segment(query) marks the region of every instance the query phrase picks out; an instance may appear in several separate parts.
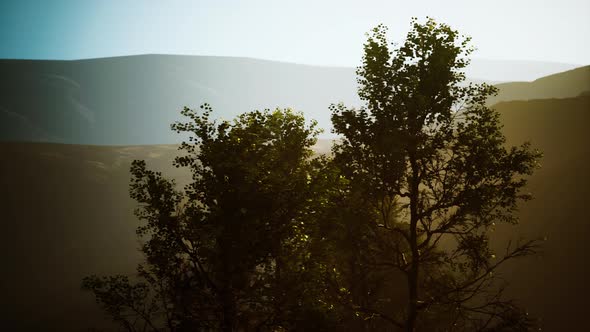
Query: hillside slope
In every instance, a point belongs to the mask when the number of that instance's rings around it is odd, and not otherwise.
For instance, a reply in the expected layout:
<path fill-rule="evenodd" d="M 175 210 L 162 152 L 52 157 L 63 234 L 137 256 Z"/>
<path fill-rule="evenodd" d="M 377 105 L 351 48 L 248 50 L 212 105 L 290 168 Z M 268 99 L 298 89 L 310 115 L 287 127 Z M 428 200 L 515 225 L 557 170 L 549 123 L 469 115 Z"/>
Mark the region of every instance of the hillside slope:
<path fill-rule="evenodd" d="M 501 101 L 542 99 L 557 98 L 567 98 L 576 97 L 590 90 L 590 66 L 585 66 L 571 70 L 555 74 L 537 79 L 531 82 L 511 82 L 498 84 L 494 85 L 499 89 L 498 95 L 489 99 L 488 102 L 491 105 Z"/>
<path fill-rule="evenodd" d="M 489 81 L 501 81 L 505 82 L 516 81 L 531 81 L 546 76 L 570 70 L 580 66 L 572 64 L 538 61 L 516 60 L 500 60 L 480 59 L 476 58 L 471 61 L 471 65 L 466 70 L 467 77 L 483 78 Z"/>
<path fill-rule="evenodd" d="M 531 237 L 546 237 L 542 254 L 538 258 L 518 261 L 509 267 L 506 276 L 512 283 L 510 291 L 533 316 L 541 317 L 544 331 L 576 331 L 587 324 L 588 309 L 586 300 L 590 294 L 590 271 L 586 265 L 590 234 L 590 215 L 587 209 L 590 204 L 590 175 L 588 171 L 590 163 L 590 132 L 587 127 L 590 122 L 590 96 L 573 98 L 504 102 L 494 106 L 501 114 L 509 144 L 518 144 L 529 141 L 544 153 L 540 168 L 531 179 L 528 189 L 534 196 L 533 200 L 523 204 L 520 213 L 521 223 L 517 229 L 509 228 L 499 231 L 499 237 L 517 237 L 521 234 Z"/>
<path fill-rule="evenodd" d="M 0 302 L 0 326 L 7 331 L 79 331 L 85 328 L 111 326 L 110 320 L 104 320 L 92 297 L 79 291 L 81 278 L 90 274 L 133 273 L 140 258 L 135 232 L 137 222 L 133 215 L 134 203 L 128 196 L 129 170 L 131 160 L 145 158 L 152 167 L 166 169 L 167 173 L 178 177 L 178 169 L 167 166 L 176 152 L 175 147 L 167 146 L 132 147 L 106 147 L 29 143 L 0 143 L 0 185 L 3 193 L 0 205 L 2 212 L 1 221 L 0 258 L 3 263 L 0 287 L 4 300 Z"/>

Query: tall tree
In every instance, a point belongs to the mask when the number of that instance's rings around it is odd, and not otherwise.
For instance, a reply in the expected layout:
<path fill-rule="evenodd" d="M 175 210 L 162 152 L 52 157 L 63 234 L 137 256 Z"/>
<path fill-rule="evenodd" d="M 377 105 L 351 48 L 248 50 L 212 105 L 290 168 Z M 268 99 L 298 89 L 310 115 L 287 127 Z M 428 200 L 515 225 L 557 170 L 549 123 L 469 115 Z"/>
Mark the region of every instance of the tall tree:
<path fill-rule="evenodd" d="M 305 217 L 315 213 L 314 190 L 320 162 L 311 158 L 318 131 L 313 123 L 308 127 L 302 116 L 289 110 L 259 111 L 245 113 L 232 122 L 227 121 L 217 122 L 210 120 L 211 108 L 205 104 L 200 113 L 187 108 L 182 113 L 191 121 L 172 125 L 173 130 L 191 133 L 191 139 L 180 146 L 184 153 L 176 159 L 176 167 L 189 167 L 193 180 L 183 191 L 176 189 L 173 181 L 165 179 L 160 173 L 148 170 L 145 161 L 135 161 L 132 166 L 131 196 L 141 205 L 135 214 L 145 222 L 137 231 L 146 241 L 142 248 L 147 262 L 138 268 L 140 282 L 132 283 L 127 277 L 119 276 L 103 278 L 94 276 L 84 279 L 83 286 L 95 293 L 98 302 L 119 322 L 129 330 L 153 329 L 184 330 L 219 330 L 226 331 L 283 328 L 296 329 L 306 324 L 305 316 L 323 317 L 313 312 L 323 306 L 307 285 L 313 281 L 306 248 L 309 242 L 310 218 Z M 310 295 L 301 301 L 293 292 Z"/>
<path fill-rule="evenodd" d="M 380 298 L 368 301 L 352 297 L 351 302 L 358 312 L 384 319 L 394 327 L 408 331 L 440 329 L 445 330 L 484 330 L 505 327 L 526 329 L 530 323 L 515 305 L 501 296 L 503 288 L 496 276 L 499 266 L 508 260 L 533 253 L 537 245 L 536 241 L 518 241 L 497 256 L 490 248 L 489 234 L 497 223 L 516 223 L 517 202 L 531 198 L 521 192 L 526 183 L 526 176 L 533 172 L 541 155 L 526 143 L 521 146 L 506 148 L 497 112 L 485 106 L 486 98 L 496 93 L 494 86 L 466 84 L 463 70 L 469 64 L 470 40 L 448 26 L 429 19 L 423 24 L 413 18 L 410 30 L 402 46 L 391 48 L 386 38 L 386 28 L 380 25 L 375 28 L 364 46 L 363 64 L 358 70 L 359 95 L 366 105 L 360 109 L 350 109 L 341 104 L 331 106 L 334 131 L 343 138 L 334 148 L 335 162 L 348 182 L 347 193 L 364 212 L 339 210 L 344 214 L 340 220 L 345 226 L 357 228 L 358 243 L 369 256 L 357 261 L 357 269 L 370 269 L 364 276 L 373 275 L 388 268 L 391 276 L 402 275 L 405 280 L 405 303 L 400 306 L 383 306 L 380 300 L 391 300 L 390 294 L 371 295 Z"/>
<path fill-rule="evenodd" d="M 535 252 L 537 241 L 515 242 L 502 255 L 492 252 L 489 235 L 497 223 L 516 223 L 516 204 L 531 197 L 521 192 L 541 155 L 528 145 L 506 148 L 497 113 L 485 105 L 486 98 L 496 92 L 494 86 L 465 84 L 462 70 L 468 65 L 469 40 L 448 26 L 429 19 L 422 25 L 415 20 L 402 46 L 390 50 L 383 25 L 375 28 L 364 47 L 363 65 L 359 69 L 359 94 L 366 104 L 362 109 L 349 109 L 341 104 L 331 106 L 334 129 L 343 138 L 333 146 L 333 158 L 311 156 L 318 132 L 314 124 L 306 126 L 302 115 L 284 110 L 245 113 L 232 122 L 210 120 L 211 108 L 205 104 L 199 113 L 187 108 L 181 113 L 191 120 L 171 126 L 174 130 L 191 134 L 175 164 L 190 169 L 193 181 L 181 191 L 174 182 L 147 168 L 145 161 L 135 161 L 132 166 L 131 196 L 140 204 L 136 214 L 144 222 L 137 233 L 145 239 L 142 249 L 147 261 L 138 267 L 138 281 L 122 276 L 85 278 L 83 287 L 94 292 L 97 301 L 129 331 L 144 330 L 329 330 L 483 331 L 526 330 L 532 323 L 512 301 L 505 299 L 497 272 L 503 262 Z"/>

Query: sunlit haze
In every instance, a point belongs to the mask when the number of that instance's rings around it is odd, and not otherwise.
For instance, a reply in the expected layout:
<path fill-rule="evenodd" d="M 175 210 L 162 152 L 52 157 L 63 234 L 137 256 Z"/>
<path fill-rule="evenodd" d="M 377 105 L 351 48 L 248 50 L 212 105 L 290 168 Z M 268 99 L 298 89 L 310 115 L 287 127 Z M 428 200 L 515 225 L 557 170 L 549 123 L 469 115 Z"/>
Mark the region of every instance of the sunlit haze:
<path fill-rule="evenodd" d="M 415 16 L 422 20 L 428 15 L 473 37 L 473 43 L 478 49 L 473 57 L 498 60 L 521 60 L 548 61 L 583 65 L 590 63 L 590 45 L 586 41 L 590 32 L 590 0 L 520 0 L 476 1 L 472 0 L 428 1 L 367 0 L 363 1 L 270 1 L 266 0 L 244 1 L 231 0 L 223 1 L 111 1 L 79 1 L 67 0 L 45 1 L 18 0 L 0 2 L 0 58 L 51 59 L 77 59 L 151 53 L 236 56 L 240 56 L 308 64 L 336 66 L 358 66 L 366 32 L 379 23 L 383 23 L 390 27 L 389 33 L 392 40 L 401 40 L 409 28 L 410 17 Z"/>

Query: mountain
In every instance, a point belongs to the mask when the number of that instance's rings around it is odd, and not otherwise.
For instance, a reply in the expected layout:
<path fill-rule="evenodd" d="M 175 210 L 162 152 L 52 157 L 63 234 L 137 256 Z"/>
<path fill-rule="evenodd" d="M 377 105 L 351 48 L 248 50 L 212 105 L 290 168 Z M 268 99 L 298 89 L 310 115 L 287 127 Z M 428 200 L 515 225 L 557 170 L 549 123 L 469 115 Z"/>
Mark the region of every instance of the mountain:
<path fill-rule="evenodd" d="M 214 108 L 216 116 L 228 119 L 244 112 L 266 108 L 291 107 L 317 119 L 323 128 L 330 124 L 328 106 L 341 101 L 350 104 L 357 104 L 355 71 L 350 68 L 317 67 L 244 58 L 156 55 L 145 55 L 75 61 L 44 61 L 0 60 L 0 87 L 3 97 L 0 101 L 0 141 L 41 141 L 76 144 L 120 145 L 178 143 L 183 139 L 169 130 L 170 124 L 180 119 L 180 111 L 185 105 L 194 108 L 206 102 Z"/>
<path fill-rule="evenodd" d="M 328 135 L 331 127 L 328 105 L 344 101 L 346 105 L 359 106 L 355 68 L 321 67 L 243 58 L 200 56 L 156 55 L 134 56 L 67 61 L 21 60 L 0 60 L 0 141 L 25 141 L 107 145 L 162 144 L 179 143 L 183 138 L 169 130 L 169 124 L 180 119 L 179 111 L 185 106 L 195 108 L 205 102 L 211 104 L 217 116 L 228 118 L 256 109 L 290 107 L 303 112 L 310 119 L 316 119 Z M 553 73 L 572 66 L 563 64 L 493 61 L 476 59 L 466 72 L 473 74 L 471 81 L 495 83 L 495 80 L 505 81 L 512 78 L 527 79 L 533 74 L 539 77 L 543 73 Z"/>
<path fill-rule="evenodd" d="M 489 99 L 488 103 L 493 104 L 501 101 L 520 100 L 558 98 L 566 98 L 575 97 L 590 91 L 590 66 L 585 66 L 571 70 L 555 74 L 537 79 L 531 82 L 513 82 L 497 84 L 495 85 L 499 90 L 498 95 Z"/>
<path fill-rule="evenodd" d="M 480 59 L 476 58 L 472 60 L 471 65 L 467 68 L 466 73 L 467 77 L 474 77 L 484 79 L 488 81 L 531 81 L 541 77 L 547 76 L 552 74 L 570 70 L 578 67 L 581 65 L 541 61 L 517 60 L 500 60 Z"/>
<path fill-rule="evenodd" d="M 3 263 L 0 278 L 0 289 L 3 299 L 0 303 L 0 326 L 7 331 L 80 331 L 90 327 L 109 328 L 113 325 L 99 309 L 92 294 L 81 292 L 80 287 L 82 278 L 89 275 L 133 274 L 141 258 L 138 250 L 140 246 L 135 231 L 139 223 L 133 213 L 136 203 L 129 197 L 130 167 L 134 159 L 146 160 L 149 167 L 177 180 L 179 188 L 191 180 L 189 171 L 171 166 L 173 159 L 178 154 L 177 145 L 125 146 L 96 146 L 43 143 L 0 142 L 0 187 L 2 191 L 0 222 L 0 259 Z M 331 141 L 319 141 L 316 152 L 328 152 Z"/>
<path fill-rule="evenodd" d="M 514 145 L 529 141 L 544 154 L 540 167 L 531 178 L 528 188 L 535 198 L 522 204 L 520 214 L 521 223 L 517 229 L 507 228 L 498 231 L 498 238 L 517 237 L 522 234 L 529 237 L 545 238 L 541 255 L 534 259 L 514 261 L 505 275 L 511 283 L 509 291 L 533 316 L 540 317 L 544 331 L 574 331 L 587 324 L 587 299 L 590 294 L 590 271 L 587 266 L 590 234 L 590 217 L 587 209 L 590 205 L 590 176 L 588 169 L 590 162 L 590 132 L 587 127 L 590 122 L 590 95 L 573 98 L 502 102 L 494 106 L 500 113 L 509 144 Z"/>

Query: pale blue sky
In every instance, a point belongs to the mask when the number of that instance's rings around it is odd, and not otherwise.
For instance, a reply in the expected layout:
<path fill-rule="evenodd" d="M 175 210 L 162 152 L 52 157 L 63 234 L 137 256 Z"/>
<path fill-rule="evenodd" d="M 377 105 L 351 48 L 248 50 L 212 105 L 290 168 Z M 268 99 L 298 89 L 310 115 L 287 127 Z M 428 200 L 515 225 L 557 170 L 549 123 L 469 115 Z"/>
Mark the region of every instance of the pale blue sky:
<path fill-rule="evenodd" d="M 355 66 L 359 63 L 366 32 L 379 23 L 390 26 L 390 39 L 401 41 L 408 29 L 410 18 L 415 15 L 421 19 L 428 15 L 473 37 L 473 44 L 479 49 L 473 56 L 479 58 L 550 61 L 578 64 L 590 64 L 590 0 L 446 0 L 416 1 L 376 0 L 340 1 L 220 0 L 212 1 L 150 0 L 23 0 L 13 1 L 1 0 L 0 5 L 0 58 L 74 59 L 152 53 L 241 56 L 309 64 L 340 66 Z"/>

